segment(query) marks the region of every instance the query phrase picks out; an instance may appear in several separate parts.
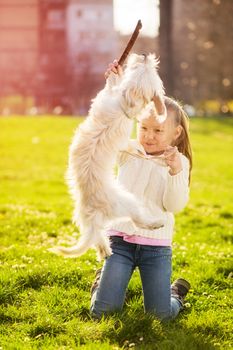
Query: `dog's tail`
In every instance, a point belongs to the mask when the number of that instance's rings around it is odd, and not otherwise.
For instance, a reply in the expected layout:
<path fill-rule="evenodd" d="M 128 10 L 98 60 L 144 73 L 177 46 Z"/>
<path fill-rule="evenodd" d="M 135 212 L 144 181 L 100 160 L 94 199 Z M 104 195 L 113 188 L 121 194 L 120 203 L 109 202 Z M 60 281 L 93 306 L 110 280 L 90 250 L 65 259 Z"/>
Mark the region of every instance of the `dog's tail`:
<path fill-rule="evenodd" d="M 86 252 L 90 247 L 85 244 L 85 242 L 77 242 L 79 243 L 74 246 L 70 247 L 56 246 L 48 249 L 48 251 L 49 251 L 58 255 L 71 258 L 80 256 Z"/>
<path fill-rule="evenodd" d="M 56 254 L 61 256 L 73 258 L 76 257 L 83 255 L 87 250 L 93 246 L 95 246 L 96 250 L 97 250 L 98 260 L 100 260 L 106 257 L 107 256 L 111 255 L 111 250 L 108 238 L 102 232 L 101 234 L 99 230 L 93 229 L 93 227 L 91 227 L 86 230 L 85 234 L 83 234 L 76 245 L 70 247 L 66 247 L 60 246 L 49 248 L 48 251 L 49 251 Z"/>

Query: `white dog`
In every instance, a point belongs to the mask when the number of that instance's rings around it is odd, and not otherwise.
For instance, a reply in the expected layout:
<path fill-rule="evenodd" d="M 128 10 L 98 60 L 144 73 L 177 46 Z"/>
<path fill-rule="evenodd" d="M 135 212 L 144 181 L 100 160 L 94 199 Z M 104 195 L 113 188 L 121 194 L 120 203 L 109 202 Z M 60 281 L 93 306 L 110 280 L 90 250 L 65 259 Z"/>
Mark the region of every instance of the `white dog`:
<path fill-rule="evenodd" d="M 104 234 L 104 229 L 107 223 L 117 217 L 131 217 L 136 225 L 145 228 L 151 228 L 161 227 L 163 223 L 150 215 L 146 211 L 134 196 L 118 185 L 113 176 L 113 169 L 118 152 L 126 147 L 131 131 L 132 119 L 137 117 L 145 106 L 154 99 L 157 115 L 164 120 L 166 116 L 166 109 L 163 101 L 164 91 L 162 82 L 157 72 L 158 62 L 154 55 L 141 55 L 131 54 L 125 70 L 121 77 L 111 73 L 103 90 L 98 93 L 92 104 L 88 116 L 78 129 L 71 144 L 68 170 L 69 186 L 75 202 L 74 220 L 80 227 L 81 237 L 77 245 L 69 248 L 61 247 L 53 248 L 49 250 L 65 256 L 78 256 L 86 252 L 91 246 L 95 245 L 100 259 L 110 255 L 111 251 L 108 239 Z"/>

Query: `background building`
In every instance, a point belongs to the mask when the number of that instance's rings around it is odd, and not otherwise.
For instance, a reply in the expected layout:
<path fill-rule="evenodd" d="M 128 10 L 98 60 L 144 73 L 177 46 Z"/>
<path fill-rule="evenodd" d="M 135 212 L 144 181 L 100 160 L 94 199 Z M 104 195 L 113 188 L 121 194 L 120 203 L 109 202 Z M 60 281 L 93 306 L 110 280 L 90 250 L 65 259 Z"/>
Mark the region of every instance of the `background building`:
<path fill-rule="evenodd" d="M 111 0 L 70 0 L 67 9 L 67 37 L 69 69 L 72 83 L 71 88 L 71 93 L 74 110 L 79 113 L 86 113 L 87 107 L 90 103 L 90 96 L 94 97 L 96 93 L 104 84 L 104 71 L 106 70 L 107 64 L 113 60 L 117 53 L 117 41 L 116 34 L 113 23 L 113 5 Z M 78 105 L 74 102 L 78 99 L 79 101 Z"/>
<path fill-rule="evenodd" d="M 0 0 L 0 94 L 1 98 L 0 107 L 2 111 L 7 106 L 17 112 L 25 112 L 25 108 L 29 108 L 35 105 L 40 111 L 64 113 L 86 113 L 90 100 L 104 83 L 104 72 L 108 63 L 116 56 L 117 48 L 117 42 L 113 24 L 113 7 L 112 0 Z"/>
<path fill-rule="evenodd" d="M 36 113 L 53 112 L 59 114 L 86 114 L 91 100 L 104 84 L 103 74 L 109 62 L 120 55 L 130 37 L 121 35 L 113 29 L 113 0 L 0 0 L 0 114 L 21 113 Z M 154 38 L 139 36 L 133 50 L 139 53 L 156 52 L 160 57 L 160 71 L 168 95 L 171 95 L 187 104 L 198 106 L 214 100 L 215 112 L 230 112 L 228 101 L 233 101 L 233 67 L 232 63 L 233 51 L 233 0 L 160 0 L 160 20 L 159 37 Z"/>

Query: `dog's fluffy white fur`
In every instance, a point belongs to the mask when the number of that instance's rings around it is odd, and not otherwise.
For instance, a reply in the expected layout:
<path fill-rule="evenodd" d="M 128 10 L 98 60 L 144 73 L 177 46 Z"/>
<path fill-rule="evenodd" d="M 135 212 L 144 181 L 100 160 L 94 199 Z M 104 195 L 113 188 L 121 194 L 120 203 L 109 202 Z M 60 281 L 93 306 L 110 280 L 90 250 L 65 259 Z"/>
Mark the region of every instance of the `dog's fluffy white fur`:
<path fill-rule="evenodd" d="M 126 147 L 130 136 L 133 118 L 137 118 L 144 107 L 154 99 L 158 117 L 162 120 L 166 115 L 166 110 L 163 101 L 164 91 L 162 82 L 157 72 L 158 62 L 154 55 L 141 55 L 131 54 L 126 67 L 122 76 L 120 77 L 112 73 L 107 80 L 104 89 L 98 93 L 91 106 L 88 117 L 77 130 L 70 148 L 68 171 L 69 186 L 75 202 L 74 221 L 80 227 L 81 237 L 76 246 L 68 248 L 62 247 L 56 247 L 49 250 L 59 254 L 72 257 L 78 256 L 86 252 L 91 246 L 95 246 L 100 259 L 110 255 L 111 251 L 108 239 L 103 232 L 107 223 L 117 217 L 131 217 L 135 224 L 140 227 L 153 228 L 159 227 L 164 224 L 155 218 L 150 216 L 134 196 L 119 185 L 114 178 L 113 169 L 118 152 Z"/>

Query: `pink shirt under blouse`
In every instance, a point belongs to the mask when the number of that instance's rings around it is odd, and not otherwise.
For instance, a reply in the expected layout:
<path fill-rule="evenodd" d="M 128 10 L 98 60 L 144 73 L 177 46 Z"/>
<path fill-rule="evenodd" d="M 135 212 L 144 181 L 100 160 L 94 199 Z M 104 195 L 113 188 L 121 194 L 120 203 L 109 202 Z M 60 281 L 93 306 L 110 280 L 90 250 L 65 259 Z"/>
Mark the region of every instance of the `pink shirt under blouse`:
<path fill-rule="evenodd" d="M 114 230 L 108 230 L 107 233 L 108 236 L 118 236 L 123 237 L 123 240 L 127 242 L 136 244 L 154 246 L 171 246 L 171 240 L 167 239 L 160 239 L 148 238 L 140 236 L 134 235 L 127 235 L 126 233 Z"/>

